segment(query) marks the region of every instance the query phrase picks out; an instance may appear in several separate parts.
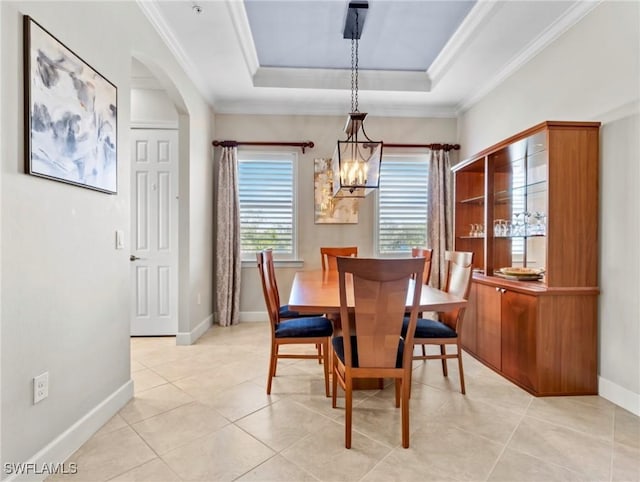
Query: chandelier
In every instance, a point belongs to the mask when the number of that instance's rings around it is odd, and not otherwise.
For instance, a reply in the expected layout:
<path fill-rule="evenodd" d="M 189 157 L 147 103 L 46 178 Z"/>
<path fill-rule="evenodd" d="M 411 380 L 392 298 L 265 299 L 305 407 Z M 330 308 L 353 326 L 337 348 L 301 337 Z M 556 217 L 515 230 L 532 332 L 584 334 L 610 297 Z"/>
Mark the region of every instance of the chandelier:
<path fill-rule="evenodd" d="M 351 111 L 344 131 L 347 136 L 346 140 L 337 142 L 337 146 L 332 159 L 333 183 L 333 196 L 339 198 L 363 198 L 374 189 L 379 187 L 379 174 L 382 155 L 383 141 L 372 141 L 367 135 L 364 129 L 364 120 L 367 114 L 358 111 L 358 45 L 368 8 L 368 1 L 353 1 L 349 3 L 343 38 L 351 40 Z"/>

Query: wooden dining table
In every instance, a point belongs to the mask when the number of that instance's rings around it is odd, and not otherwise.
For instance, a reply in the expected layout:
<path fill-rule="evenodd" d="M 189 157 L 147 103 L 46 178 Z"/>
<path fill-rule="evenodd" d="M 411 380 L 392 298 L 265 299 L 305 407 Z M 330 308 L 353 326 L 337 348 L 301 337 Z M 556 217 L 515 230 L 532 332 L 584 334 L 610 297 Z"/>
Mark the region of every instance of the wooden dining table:
<path fill-rule="evenodd" d="M 340 313 L 340 303 L 338 273 L 334 271 L 313 270 L 315 271 L 300 271 L 295 274 L 288 304 L 290 310 L 297 311 L 301 313 Z M 432 287 L 423 285 L 419 305 L 419 312 L 434 311 L 447 311 L 466 306 L 467 302 L 465 299 Z M 353 290 L 350 277 L 346 276 L 347 288 L 347 302 L 350 307 L 354 306 L 353 295 Z M 407 308 L 411 308 L 412 287 L 411 285 L 407 297 Z"/>
<path fill-rule="evenodd" d="M 315 270 L 296 272 L 293 282 L 289 300 L 289 309 L 303 313 L 323 313 L 329 316 L 334 321 L 340 319 L 331 316 L 340 312 L 339 278 L 336 271 Z M 423 284 L 418 312 L 441 311 L 447 311 L 466 306 L 467 302 L 464 298 L 455 296 L 435 288 Z M 356 379 L 354 383 L 354 389 L 360 390 L 379 389 L 383 387 L 382 379 Z M 349 308 L 354 306 L 352 281 L 349 275 L 345 278 L 347 285 L 347 301 Z M 412 301 L 413 286 L 410 284 L 407 295 L 407 308 L 411 309 Z M 338 331 L 333 334 L 340 333 L 340 326 L 334 326 Z"/>

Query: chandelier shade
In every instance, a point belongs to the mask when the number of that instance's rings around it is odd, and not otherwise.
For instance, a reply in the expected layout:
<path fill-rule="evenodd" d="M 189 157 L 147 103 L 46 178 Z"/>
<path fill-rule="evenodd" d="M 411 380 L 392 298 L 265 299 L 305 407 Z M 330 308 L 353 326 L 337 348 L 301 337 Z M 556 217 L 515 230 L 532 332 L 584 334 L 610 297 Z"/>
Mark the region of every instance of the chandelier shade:
<path fill-rule="evenodd" d="M 333 182 L 333 196 L 339 198 L 363 198 L 374 189 L 379 187 L 379 176 L 383 145 L 382 141 L 374 141 L 368 138 L 364 130 L 363 121 L 367 113 L 351 112 L 345 130 L 348 139 L 338 142 L 332 160 Z"/>

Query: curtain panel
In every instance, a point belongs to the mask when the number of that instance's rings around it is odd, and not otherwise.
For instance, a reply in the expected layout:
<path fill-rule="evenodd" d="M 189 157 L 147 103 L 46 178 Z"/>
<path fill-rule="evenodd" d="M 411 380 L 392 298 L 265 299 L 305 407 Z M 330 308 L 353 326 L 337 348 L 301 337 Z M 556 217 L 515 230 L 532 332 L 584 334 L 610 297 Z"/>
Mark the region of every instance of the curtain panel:
<path fill-rule="evenodd" d="M 433 249 L 432 266 L 432 273 L 429 285 L 439 288 L 444 287 L 446 272 L 446 265 L 444 261 L 445 251 L 453 249 L 453 175 L 451 171 L 450 152 L 442 150 L 430 151 L 431 158 L 429 164 L 428 185 L 427 245 Z"/>
<path fill-rule="evenodd" d="M 216 214 L 215 272 L 216 281 L 215 300 L 215 309 L 216 319 L 219 325 L 223 326 L 236 325 L 239 321 L 240 277 L 241 271 L 240 226 L 238 183 L 237 152 L 236 147 L 223 147 L 219 161 L 216 182 L 216 194 L 214 210 Z"/>

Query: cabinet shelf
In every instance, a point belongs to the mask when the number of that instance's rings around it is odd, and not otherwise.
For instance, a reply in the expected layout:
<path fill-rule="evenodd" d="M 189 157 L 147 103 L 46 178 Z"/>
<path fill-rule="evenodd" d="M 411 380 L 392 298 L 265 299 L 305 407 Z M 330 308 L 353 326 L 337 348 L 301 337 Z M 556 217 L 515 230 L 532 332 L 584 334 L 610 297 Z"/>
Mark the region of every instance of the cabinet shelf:
<path fill-rule="evenodd" d="M 503 203 L 511 201 L 514 196 L 532 196 L 538 194 L 542 194 L 547 192 L 547 181 L 544 180 L 520 186 L 515 186 L 508 190 L 501 190 L 494 193 L 494 200 L 498 203 Z"/>
<path fill-rule="evenodd" d="M 542 238 L 547 236 L 544 234 L 532 234 L 528 235 L 524 235 L 496 236 L 492 236 L 497 239 L 515 239 Z"/>
<path fill-rule="evenodd" d="M 485 202 L 485 197 L 486 196 L 482 195 L 481 196 L 477 196 L 460 200 L 460 201 L 457 202 L 460 204 L 468 204 L 483 205 Z"/>

